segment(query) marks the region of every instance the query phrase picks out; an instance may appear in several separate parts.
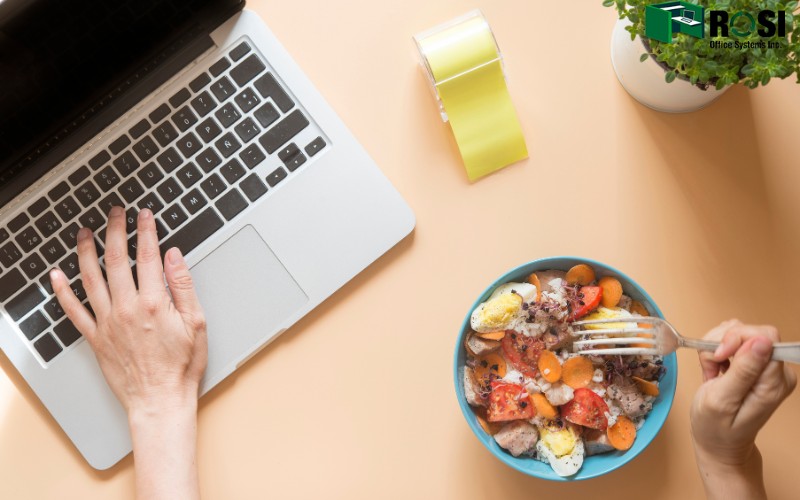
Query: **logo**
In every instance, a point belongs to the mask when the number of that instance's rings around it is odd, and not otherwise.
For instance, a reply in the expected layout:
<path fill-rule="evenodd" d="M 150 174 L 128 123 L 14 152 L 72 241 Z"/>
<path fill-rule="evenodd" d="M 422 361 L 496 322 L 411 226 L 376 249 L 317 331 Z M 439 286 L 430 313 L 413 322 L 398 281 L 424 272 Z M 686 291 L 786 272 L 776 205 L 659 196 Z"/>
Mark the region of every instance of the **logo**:
<path fill-rule="evenodd" d="M 674 35 L 678 33 L 683 33 L 696 38 L 704 38 L 704 7 L 682 1 L 672 1 L 647 6 L 645 12 L 645 34 L 648 38 L 657 40 L 666 43 L 671 43 Z"/>

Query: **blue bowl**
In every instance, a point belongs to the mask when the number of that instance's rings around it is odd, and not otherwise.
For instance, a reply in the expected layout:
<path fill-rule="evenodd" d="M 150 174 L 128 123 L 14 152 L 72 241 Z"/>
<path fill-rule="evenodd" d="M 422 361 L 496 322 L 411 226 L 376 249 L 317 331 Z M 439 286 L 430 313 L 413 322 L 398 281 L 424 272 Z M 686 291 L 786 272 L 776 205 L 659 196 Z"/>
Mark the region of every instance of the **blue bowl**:
<path fill-rule="evenodd" d="M 454 376 L 457 399 L 465 418 L 476 437 L 494 456 L 507 465 L 530 476 L 555 481 L 572 481 L 594 478 L 610 472 L 622 466 L 632 460 L 648 446 L 663 426 L 672 405 L 676 387 L 677 375 L 677 359 L 674 353 L 664 357 L 665 374 L 659 384 L 660 393 L 637 436 L 632 448 L 624 452 L 616 451 L 585 458 L 583 465 L 577 474 L 569 477 L 558 476 L 548 464 L 529 457 L 514 457 L 498 445 L 492 436 L 486 433 L 480 425 L 474 412 L 465 400 L 463 382 L 463 369 L 466 359 L 464 344 L 467 333 L 470 328 L 470 314 L 481 303 L 485 301 L 498 286 L 511 281 L 524 282 L 532 272 L 551 269 L 566 270 L 579 263 L 591 265 L 599 276 L 613 276 L 622 283 L 625 294 L 644 304 L 651 314 L 663 318 L 661 311 L 648 294 L 628 276 L 609 266 L 589 259 L 574 257 L 553 257 L 535 260 L 510 270 L 485 289 L 466 314 L 456 344 L 454 362 Z"/>

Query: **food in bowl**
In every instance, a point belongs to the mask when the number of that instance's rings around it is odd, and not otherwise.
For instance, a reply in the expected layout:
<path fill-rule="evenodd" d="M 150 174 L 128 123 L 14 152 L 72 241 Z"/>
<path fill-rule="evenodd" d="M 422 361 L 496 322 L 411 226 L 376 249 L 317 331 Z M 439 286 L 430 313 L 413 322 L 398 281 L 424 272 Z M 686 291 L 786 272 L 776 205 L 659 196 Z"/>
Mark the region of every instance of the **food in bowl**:
<path fill-rule="evenodd" d="M 662 356 L 647 355 L 611 356 L 578 355 L 572 352 L 573 333 L 579 328 L 572 324 L 578 320 L 640 317 L 649 315 L 647 307 L 625 295 L 621 282 L 612 276 L 597 277 L 593 268 L 586 264 L 578 264 L 567 271 L 551 270 L 533 272 L 525 282 L 511 282 L 500 285 L 472 311 L 464 344 L 467 356 L 463 374 L 464 396 L 482 427 L 499 445 L 514 457 L 528 457 L 547 463 L 558 476 L 569 477 L 580 471 L 586 456 L 630 449 L 659 392 L 659 381 L 665 372 Z M 636 328 L 635 322 L 587 326 L 593 336 L 602 336 L 605 328 Z"/>

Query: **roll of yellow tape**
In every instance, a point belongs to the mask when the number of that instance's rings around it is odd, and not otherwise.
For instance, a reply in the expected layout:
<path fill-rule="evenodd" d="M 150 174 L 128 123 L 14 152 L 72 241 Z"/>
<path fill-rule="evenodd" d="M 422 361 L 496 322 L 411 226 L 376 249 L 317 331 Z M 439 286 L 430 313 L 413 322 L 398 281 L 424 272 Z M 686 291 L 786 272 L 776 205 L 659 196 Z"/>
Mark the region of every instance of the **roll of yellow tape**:
<path fill-rule="evenodd" d="M 424 70 L 427 75 L 440 107 L 443 121 L 449 121 L 470 180 L 474 180 L 527 157 L 527 149 L 520 124 L 508 91 L 503 71 L 501 54 L 488 23 L 480 11 L 476 10 L 451 21 L 414 36 Z"/>

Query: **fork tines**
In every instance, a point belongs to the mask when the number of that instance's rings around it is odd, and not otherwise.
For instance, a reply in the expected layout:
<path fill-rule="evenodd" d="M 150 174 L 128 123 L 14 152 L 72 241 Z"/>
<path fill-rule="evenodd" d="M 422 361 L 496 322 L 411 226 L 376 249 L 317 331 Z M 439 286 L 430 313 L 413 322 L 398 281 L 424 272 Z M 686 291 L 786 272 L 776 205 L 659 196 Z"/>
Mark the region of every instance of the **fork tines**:
<path fill-rule="evenodd" d="M 578 340 L 573 343 L 573 353 L 589 355 L 648 355 L 657 354 L 656 328 L 650 327 L 641 327 L 637 325 L 629 327 L 602 329 L 574 329 L 571 334 L 575 337 L 583 337 L 583 340 Z M 584 327 L 594 325 L 630 323 L 655 323 L 659 318 L 643 317 L 632 317 L 630 318 L 611 318 L 595 320 L 577 321 L 570 325 L 574 327 Z M 650 334 L 652 337 L 629 336 L 641 333 Z M 637 347 L 624 347 L 635 344 Z M 597 336 L 593 338 L 586 338 L 590 336 Z"/>

